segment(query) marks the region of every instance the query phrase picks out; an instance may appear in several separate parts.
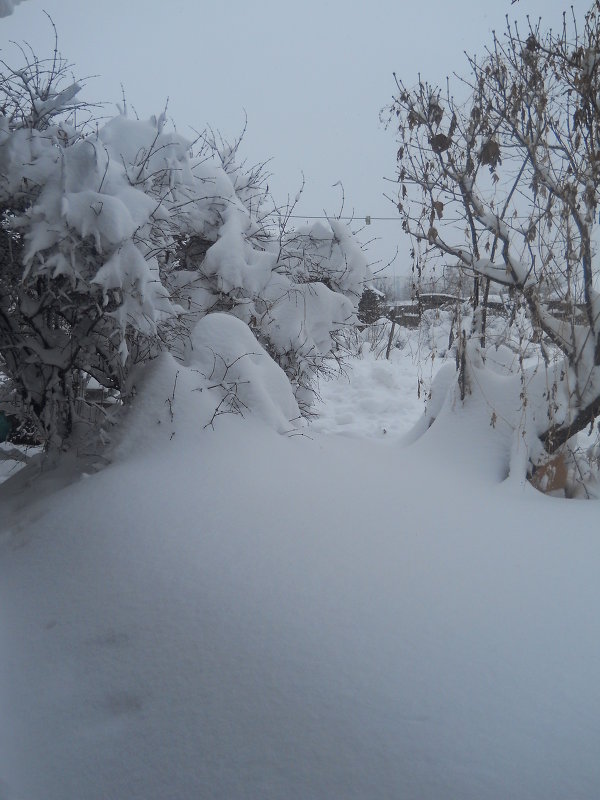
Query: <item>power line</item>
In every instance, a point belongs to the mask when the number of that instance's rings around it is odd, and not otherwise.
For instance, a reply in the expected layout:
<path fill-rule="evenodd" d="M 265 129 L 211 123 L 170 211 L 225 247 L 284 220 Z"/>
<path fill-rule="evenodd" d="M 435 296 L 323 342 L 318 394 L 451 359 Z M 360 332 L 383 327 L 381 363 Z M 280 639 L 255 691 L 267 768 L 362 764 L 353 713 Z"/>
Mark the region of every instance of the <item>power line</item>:
<path fill-rule="evenodd" d="M 275 217 L 291 219 L 314 220 L 343 220 L 359 222 L 363 222 L 367 225 L 371 224 L 371 221 L 391 221 L 402 222 L 401 216 L 389 217 L 384 217 L 368 215 L 362 216 L 357 215 L 351 216 L 319 215 L 305 215 L 293 214 L 289 215 L 276 212 L 270 212 L 263 217 Z M 461 223 L 465 221 L 462 217 L 444 217 L 442 223 Z M 518 219 L 527 219 L 524 215 Z"/>
<path fill-rule="evenodd" d="M 357 215 L 352 216 L 318 215 L 309 215 L 289 214 L 291 215 L 279 214 L 275 212 L 267 216 L 284 216 L 288 218 L 310 220 L 328 220 L 333 219 L 340 220 L 357 221 L 364 220 L 365 224 L 367 225 L 371 224 L 371 221 L 401 221 L 400 216 L 390 217 L 383 217 L 368 215 L 361 216 Z"/>

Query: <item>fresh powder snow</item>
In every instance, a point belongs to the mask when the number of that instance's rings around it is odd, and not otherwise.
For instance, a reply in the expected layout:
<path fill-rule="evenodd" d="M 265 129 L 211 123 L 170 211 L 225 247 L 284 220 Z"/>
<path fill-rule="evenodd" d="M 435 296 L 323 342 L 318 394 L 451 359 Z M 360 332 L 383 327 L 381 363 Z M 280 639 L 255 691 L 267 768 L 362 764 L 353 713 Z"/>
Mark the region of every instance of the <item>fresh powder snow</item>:
<path fill-rule="evenodd" d="M 214 365 L 200 333 L 184 364 L 162 356 L 148 373 L 103 469 L 82 470 L 74 463 L 32 477 L 23 469 L 0 486 L 0 682 L 0 797 L 4 800 L 189 800 L 193 798 L 253 799 L 459 800 L 592 800 L 600 787 L 600 649 L 598 504 L 545 497 L 527 484 L 505 480 L 511 455 L 483 405 L 462 410 L 450 397 L 431 397 L 437 418 L 431 428 L 416 390 L 422 376 L 408 347 L 393 351 L 390 362 L 365 352 L 344 375 L 320 384 L 316 421 L 279 432 L 296 408 L 292 394 L 267 366 L 255 342 L 253 357 L 237 361 L 240 383 L 249 375 L 269 387 L 268 398 L 243 394 L 248 411 L 220 414 L 207 425 L 217 396 L 199 377 Z M 228 345 L 226 359 L 237 359 L 237 319 L 206 318 Z"/>

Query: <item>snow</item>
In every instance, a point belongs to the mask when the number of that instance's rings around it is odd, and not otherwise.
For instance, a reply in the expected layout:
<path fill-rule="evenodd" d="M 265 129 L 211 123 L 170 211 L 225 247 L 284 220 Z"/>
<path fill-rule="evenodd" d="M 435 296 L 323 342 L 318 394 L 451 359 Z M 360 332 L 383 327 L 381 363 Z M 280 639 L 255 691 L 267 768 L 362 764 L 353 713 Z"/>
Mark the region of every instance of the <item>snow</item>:
<path fill-rule="evenodd" d="M 257 412 L 270 427 L 282 433 L 290 432 L 299 423 L 301 415 L 290 384 L 284 373 L 261 346 L 246 325 L 236 318 L 224 313 L 213 313 L 202 318 L 194 328 L 186 353 L 188 363 L 204 377 L 209 386 L 202 391 L 218 391 L 219 397 L 212 405 L 224 412 L 231 409 L 244 413 Z M 213 349 L 218 342 L 218 350 Z"/>
<path fill-rule="evenodd" d="M 410 354 L 399 354 L 396 350 L 391 361 L 376 357 L 371 353 L 365 353 L 364 357 L 353 361 L 350 369 L 330 381 L 321 381 L 319 388 L 320 400 L 315 409 L 316 417 L 310 430 L 366 438 L 402 438 L 424 413 L 424 400 L 418 396 L 419 369 Z"/>
<path fill-rule="evenodd" d="M 349 798 L 421 800 L 592 799 L 600 786 L 600 647 L 597 503 L 557 500 L 505 479 L 509 455 L 504 437 L 476 396 L 464 410 L 447 392 L 449 369 L 440 373 L 427 417 L 415 393 L 421 372 L 407 346 L 388 362 L 365 353 L 346 376 L 320 385 L 320 416 L 311 426 L 287 435 L 276 434 L 279 420 L 293 409 L 291 393 L 248 358 L 251 379 L 270 381 L 278 411 L 218 416 L 213 426 L 203 427 L 215 400 L 197 369 L 205 369 L 202 347 L 216 335 L 199 327 L 185 365 L 166 355 L 138 380 L 138 396 L 104 469 L 80 471 L 75 463 L 31 477 L 24 470 L 0 486 L 0 718 L 0 797 L 4 800 L 135 800 Z M 241 339 L 234 319 L 212 314 L 201 325 L 215 325 L 232 358 Z M 408 435 L 415 421 L 425 430 L 432 416 L 438 417 L 423 436 Z M 267 399 L 248 400 L 261 412 Z"/>
<path fill-rule="evenodd" d="M 247 225 L 247 214 L 240 213 L 240 209 L 227 207 L 223 214 L 225 221 L 219 231 L 219 238 L 209 249 L 202 264 L 203 272 L 207 275 L 218 275 L 219 290 L 227 292 L 240 288 L 253 295 L 260 295 L 266 288 L 277 260 L 277 256 L 254 250 L 244 237 L 244 229 Z"/>

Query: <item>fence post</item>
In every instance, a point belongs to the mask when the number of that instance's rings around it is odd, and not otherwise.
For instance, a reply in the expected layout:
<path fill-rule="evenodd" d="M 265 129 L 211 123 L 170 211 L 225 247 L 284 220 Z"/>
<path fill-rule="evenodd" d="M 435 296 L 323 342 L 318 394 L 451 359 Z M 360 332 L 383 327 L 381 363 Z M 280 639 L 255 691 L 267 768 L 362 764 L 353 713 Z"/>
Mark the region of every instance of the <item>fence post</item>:
<path fill-rule="evenodd" d="M 389 360 L 393 339 L 396 323 L 395 317 L 392 321 L 392 324 L 388 341 L 386 352 L 386 360 Z"/>

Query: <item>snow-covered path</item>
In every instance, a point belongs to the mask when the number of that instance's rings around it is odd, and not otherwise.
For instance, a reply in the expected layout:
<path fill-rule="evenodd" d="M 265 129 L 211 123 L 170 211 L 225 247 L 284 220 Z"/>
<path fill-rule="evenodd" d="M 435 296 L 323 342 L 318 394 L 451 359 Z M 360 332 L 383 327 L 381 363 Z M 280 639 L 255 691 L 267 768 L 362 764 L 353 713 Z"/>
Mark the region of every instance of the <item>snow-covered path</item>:
<path fill-rule="evenodd" d="M 395 351 L 393 361 L 368 357 L 352 360 L 347 373 L 328 381 L 321 381 L 319 391 L 321 400 L 316 409 L 318 416 L 311 425 L 311 430 L 327 433 L 334 433 L 371 438 L 393 438 L 410 430 L 424 410 L 424 402 L 418 395 L 419 370 L 409 353 L 402 354 Z"/>
<path fill-rule="evenodd" d="M 412 447 L 401 446 L 396 436 L 337 436 L 313 430 L 311 437 L 280 437 L 253 419 L 224 418 L 215 431 L 197 431 L 183 410 L 176 436 L 150 424 L 163 401 L 158 399 L 132 429 L 129 441 L 111 466 L 38 502 L 5 499 L 0 566 L 0 620 L 1 664 L 0 797 L 4 800 L 175 800 L 198 798 L 246 799 L 493 800 L 593 800 L 600 786 L 600 647 L 597 503 L 558 501 L 499 481 L 498 460 L 486 452 L 488 421 L 457 413 L 451 426 L 435 426 Z"/>

